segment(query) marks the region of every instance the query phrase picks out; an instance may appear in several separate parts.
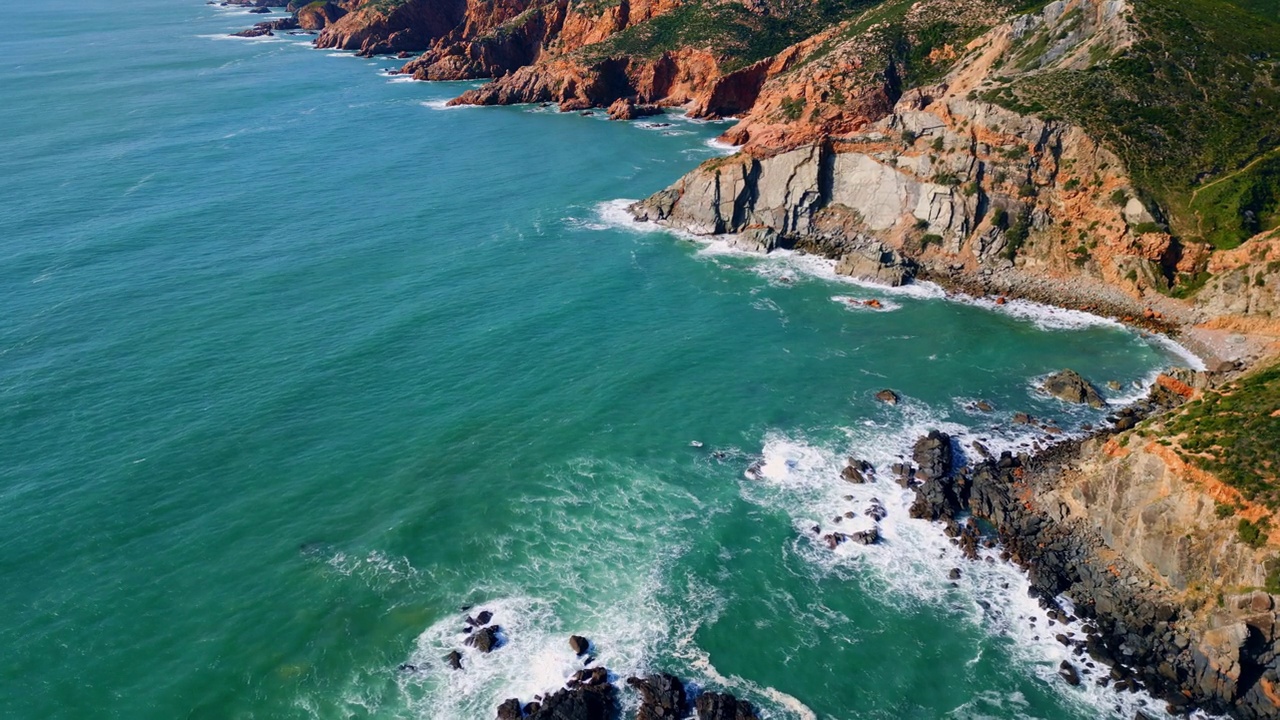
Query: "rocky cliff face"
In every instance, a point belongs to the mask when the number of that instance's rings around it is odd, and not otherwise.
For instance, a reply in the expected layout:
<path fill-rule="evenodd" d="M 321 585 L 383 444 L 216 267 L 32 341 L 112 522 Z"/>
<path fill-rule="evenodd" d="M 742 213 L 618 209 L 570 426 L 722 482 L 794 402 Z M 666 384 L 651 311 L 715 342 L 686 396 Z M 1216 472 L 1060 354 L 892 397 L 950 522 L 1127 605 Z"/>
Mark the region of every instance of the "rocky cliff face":
<path fill-rule="evenodd" d="M 1107 682 L 1122 690 L 1141 688 L 1168 701 L 1172 713 L 1195 707 L 1243 718 L 1271 718 L 1280 713 L 1280 618 L 1275 597 L 1260 589 L 1274 565 L 1277 543 L 1266 540 L 1249 547 L 1236 538 L 1236 517 L 1226 518 L 1215 508 L 1223 502 L 1241 503 L 1239 512 L 1256 517 L 1264 511 L 1209 475 L 1189 467 L 1159 443 L 1142 443 L 1142 431 L 1110 429 L 1088 440 L 1065 444 L 1037 457 L 1002 455 L 956 471 L 925 450 L 947 439 L 936 432 L 917 443 L 913 516 L 943 521 L 962 549 L 975 547 L 979 530 L 971 524 L 960 526 L 956 518 L 965 511 L 994 525 L 1010 559 L 1023 565 L 1051 618 L 1084 620 L 1085 638 L 1061 634 L 1058 639 L 1084 661 L 1084 655 L 1113 667 Z M 1211 380 L 1184 372 L 1182 379 L 1163 376 L 1149 399 L 1126 411 L 1127 424 L 1161 416 Z M 1057 597 L 1070 599 L 1070 609 L 1059 606 Z M 1064 667 L 1064 677 L 1075 677 L 1075 668 Z"/>
<path fill-rule="evenodd" d="M 1076 126 L 1015 113 L 980 97 L 985 82 L 1018 58 L 1017 37 L 1040 25 L 1075 41 L 1051 48 L 1055 64 L 1074 64 L 1103 38 L 1112 43 L 1125 36 L 1118 20 L 1123 3 L 1078 0 L 1054 3 L 1041 15 L 1024 17 L 983 34 L 963 48 L 946 48 L 966 55 L 940 83 L 896 94 L 893 67 L 867 68 L 868 42 L 860 36 L 802 65 L 800 70 L 778 74 L 767 82 L 761 100 L 729 137 L 747 144 L 743 157 L 709 163 L 635 209 L 638 216 L 702 234 L 739 232 L 753 226 L 768 226 L 795 240 L 813 235 L 839 253 L 841 236 L 869 235 L 923 261 L 968 270 L 1016 267 L 1029 271 L 1081 275 L 1135 292 L 1166 287 L 1169 274 L 1190 269 L 1203 253 L 1175 245 L 1136 195 L 1119 160 Z M 849 86 L 849 66 L 863 70 L 861 86 Z M 832 111 L 833 94 L 847 101 Z M 774 186 L 780 181 L 795 186 L 788 192 Z M 797 122 L 785 122 L 788 108 Z"/>

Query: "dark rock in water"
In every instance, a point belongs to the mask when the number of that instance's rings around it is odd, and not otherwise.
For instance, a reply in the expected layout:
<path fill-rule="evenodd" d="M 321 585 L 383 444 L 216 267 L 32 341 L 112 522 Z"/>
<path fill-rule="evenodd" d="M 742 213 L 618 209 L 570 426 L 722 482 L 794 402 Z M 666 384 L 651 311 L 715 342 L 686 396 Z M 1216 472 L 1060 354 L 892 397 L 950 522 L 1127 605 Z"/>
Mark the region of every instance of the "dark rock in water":
<path fill-rule="evenodd" d="M 1032 416 L 1024 412 L 1016 412 L 1013 417 L 1013 422 L 1016 424 L 1031 424 L 1034 419 Z"/>
<path fill-rule="evenodd" d="M 957 568 L 952 568 L 947 575 L 950 580 L 956 580 L 960 579 L 961 575 L 961 571 Z"/>
<path fill-rule="evenodd" d="M 873 497 L 872 502 L 865 511 L 866 515 L 876 522 L 879 522 L 887 516 L 887 512 L 882 503 L 877 499 Z"/>
<path fill-rule="evenodd" d="M 569 645 L 576 655 L 581 656 L 585 654 L 589 648 L 589 643 L 587 639 L 581 636 L 573 635 L 569 639 Z"/>
<path fill-rule="evenodd" d="M 580 685 L 589 686 L 598 686 L 608 684 L 608 670 L 602 667 L 591 668 L 579 670 L 569 682 Z"/>
<path fill-rule="evenodd" d="M 248 11 L 249 13 L 254 14 L 268 14 L 272 11 L 267 7 L 258 7 Z"/>
<path fill-rule="evenodd" d="M 913 450 L 913 459 L 918 467 L 917 476 L 927 482 L 932 479 L 941 478 L 951 474 L 953 459 L 950 436 L 937 430 L 931 430 L 928 435 L 917 440 Z"/>
<path fill-rule="evenodd" d="M 641 696 L 641 705 L 635 720 L 673 720 L 686 717 L 687 699 L 686 692 L 682 682 L 674 676 L 665 673 L 642 678 L 631 677 L 626 683 L 637 690 Z"/>
<path fill-rule="evenodd" d="M 500 636 L 499 638 L 500 627 L 495 625 L 482 628 L 466 639 L 465 643 L 474 647 L 484 653 L 488 653 L 499 647 L 500 643 Z"/>
<path fill-rule="evenodd" d="M 892 390 L 888 389 L 884 389 L 876 393 L 875 398 L 880 401 L 890 405 L 897 405 L 901 399 L 898 394 Z"/>
<path fill-rule="evenodd" d="M 924 482 L 916 490 L 916 498 L 910 509 L 910 515 L 914 518 L 937 520 L 953 516 L 962 509 L 967 499 L 967 481 L 963 477 L 958 482 L 953 476 L 953 455 L 950 436 L 935 429 L 917 441 L 913 450 L 913 459 L 919 467 L 918 475 Z"/>
<path fill-rule="evenodd" d="M 1078 673 L 1074 666 L 1065 660 L 1061 662 L 1058 673 L 1069 685 L 1078 686 L 1081 681 Z"/>
<path fill-rule="evenodd" d="M 541 707 L 541 702 L 537 701 L 532 701 L 524 705 L 523 711 L 525 715 L 533 715 L 539 711 Z"/>
<path fill-rule="evenodd" d="M 445 658 L 446 661 L 451 668 L 457 670 L 462 669 L 462 656 L 460 652 L 456 650 L 452 650 Z"/>
<path fill-rule="evenodd" d="M 880 534 L 877 526 L 870 529 L 853 533 L 848 536 L 851 540 L 860 544 L 867 545 L 877 544 L 880 540 Z"/>
<path fill-rule="evenodd" d="M 976 402 L 974 407 L 978 410 L 982 412 L 991 412 L 995 409 L 990 402 L 983 400 L 979 400 L 981 401 Z"/>
<path fill-rule="evenodd" d="M 398 671 L 403 672 L 410 673 L 418 671 L 418 666 L 408 663 L 404 663 L 398 666 Z"/>
<path fill-rule="evenodd" d="M 826 535 L 822 538 L 828 545 L 831 550 L 834 550 L 841 543 L 849 537 L 842 533 L 831 533 Z"/>
<path fill-rule="evenodd" d="M 1080 404 L 1086 404 L 1095 408 L 1105 407 L 1105 402 L 1094 387 L 1073 370 L 1066 369 L 1047 377 L 1042 385 L 1043 389 L 1051 395 L 1065 401 Z"/>
<path fill-rule="evenodd" d="M 616 688 L 606 681 L 599 684 L 589 684 L 575 683 L 573 687 L 560 690 L 546 697 L 530 711 L 526 707 L 526 719 L 531 720 L 608 720 L 616 716 L 617 710 Z"/>
<path fill-rule="evenodd" d="M 865 461 L 861 461 L 854 458 L 849 458 L 848 464 L 842 471 L 841 475 L 843 479 L 855 484 L 863 484 L 868 482 L 868 477 L 874 470 L 873 466 Z"/>
<path fill-rule="evenodd" d="M 742 701 L 731 695 L 713 692 L 705 692 L 697 698 L 695 705 L 698 720 L 760 720 L 748 702 Z"/>
<path fill-rule="evenodd" d="M 474 624 L 481 625 L 481 626 L 489 624 L 493 617 L 493 613 L 489 611 L 482 611 L 476 616 Z"/>
<path fill-rule="evenodd" d="M 497 720 L 521 720 L 524 714 L 519 699 L 515 698 L 511 698 L 504 701 L 497 709 Z"/>
<path fill-rule="evenodd" d="M 915 481 L 915 470 L 907 463 L 900 463 L 892 464 L 891 469 L 895 476 L 895 482 L 904 488 L 908 488 Z"/>
<path fill-rule="evenodd" d="M 274 33 L 268 28 L 263 28 L 255 26 L 256 27 L 229 34 L 233 37 L 251 38 L 265 36 L 274 36 Z"/>

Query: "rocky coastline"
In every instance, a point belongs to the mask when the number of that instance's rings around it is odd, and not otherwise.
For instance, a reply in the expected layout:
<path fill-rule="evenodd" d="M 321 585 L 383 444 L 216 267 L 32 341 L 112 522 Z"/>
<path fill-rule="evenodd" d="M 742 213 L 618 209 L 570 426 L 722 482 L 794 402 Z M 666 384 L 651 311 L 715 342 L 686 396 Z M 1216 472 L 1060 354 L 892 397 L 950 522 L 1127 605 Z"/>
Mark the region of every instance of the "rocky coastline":
<path fill-rule="evenodd" d="M 1215 253 L 1207 243 L 1178 240 L 1172 218 L 1144 192 L 1116 152 L 1075 124 L 1012 109 L 993 95 L 998 80 L 1042 71 L 1085 68 L 1103 51 L 1119 52 L 1133 44 L 1132 7 L 1122 0 L 1066 0 L 992 26 L 956 13 L 958 25 L 976 30 L 965 43 L 934 48 L 954 61 L 947 72 L 909 89 L 872 35 L 849 38 L 844 25 L 737 68 L 705 50 L 685 47 L 641 55 L 583 53 L 621 32 L 677 10 L 679 3 L 627 2 L 604 9 L 571 3 L 402 2 L 389 9 L 356 0 L 288 6 L 295 17 L 263 23 L 239 34 L 250 37 L 292 30 L 319 32 L 316 47 L 398 55 L 409 62 L 396 71 L 422 80 L 494 79 L 452 102 L 465 104 L 556 103 L 565 111 L 607 107 L 610 117 L 624 121 L 681 105 L 694 117 L 742 117 L 726 137 L 744 151 L 711 161 L 630 208 L 636 219 L 705 237 L 721 237 L 740 249 L 764 254 L 784 248 L 831 259 L 838 274 L 893 287 L 921 280 L 998 304 L 1021 299 L 1092 313 L 1173 338 L 1202 358 L 1207 372 L 1163 375 L 1147 399 L 1113 414 L 1107 426 L 1033 454 L 995 456 L 980 446 L 963 448 L 938 431 L 922 437 L 894 474 L 917 494 L 911 515 L 936 522 L 974 560 L 978 546 L 998 543 L 1004 558 L 1021 566 L 1050 618 L 1084 628 L 1057 637 L 1075 658 L 1059 668 L 1066 683 L 1096 682 L 1122 692 L 1144 691 L 1163 700 L 1175 716 L 1198 710 L 1250 720 L 1280 717 L 1280 615 L 1276 596 L 1262 590 L 1264 549 L 1241 547 L 1224 519 L 1214 519 L 1215 502 L 1240 498 L 1183 467 L 1132 431 L 1144 421 L 1175 413 L 1185 401 L 1269 361 L 1280 331 L 1280 235 L 1263 233 L 1237 250 Z M 499 720 L 616 717 L 618 688 L 607 670 L 584 665 L 568 686 L 544 698 L 508 700 L 498 711 Z M 679 679 L 658 675 L 626 681 L 643 699 L 639 717 L 752 718 L 751 710 L 714 693 L 701 693 L 693 707 Z M 923 0 L 907 27 L 919 27 L 956 8 L 945 0 Z M 825 545 L 880 542 L 875 529 L 856 534 L 818 533 Z M 873 470 L 853 458 L 843 477 L 847 482 L 877 482 Z M 1171 495 L 1181 504 L 1160 509 L 1190 523 L 1182 528 L 1149 511 Z M 234 0 L 222 3 L 263 9 L 270 0 Z M 975 3 L 973 12 L 999 15 L 997 3 Z M 1031 57 L 1028 39 L 1042 35 L 1048 44 Z"/>

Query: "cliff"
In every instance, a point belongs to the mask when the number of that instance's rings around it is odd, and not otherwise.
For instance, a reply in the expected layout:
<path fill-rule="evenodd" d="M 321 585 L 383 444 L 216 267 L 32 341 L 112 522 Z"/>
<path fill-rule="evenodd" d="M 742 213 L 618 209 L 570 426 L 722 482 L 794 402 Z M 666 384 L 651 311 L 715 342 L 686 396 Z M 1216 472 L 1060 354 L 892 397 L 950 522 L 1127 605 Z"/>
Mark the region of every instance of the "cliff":
<path fill-rule="evenodd" d="M 999 3 L 950 4 L 942 0 L 923 0 L 906 7 L 884 4 L 776 56 L 752 107 L 725 138 L 745 146 L 739 156 L 711 161 L 632 209 L 637 217 L 705 235 L 746 233 L 745 247 L 796 246 L 842 260 L 842 269 L 874 278 L 882 273 L 865 259 L 883 247 L 893 263 L 905 257 L 926 276 L 974 289 L 1105 309 L 1118 315 L 1154 315 L 1187 328 L 1200 325 L 1211 342 L 1214 329 L 1246 329 L 1259 340 L 1240 352 L 1218 352 L 1229 359 L 1261 356 L 1280 333 L 1274 229 L 1265 231 L 1232 250 L 1221 241 L 1223 206 L 1236 213 L 1240 227 L 1271 227 L 1280 196 L 1266 172 L 1280 138 L 1277 117 L 1258 122 L 1246 168 L 1214 178 L 1201 172 L 1202 186 L 1188 194 L 1182 185 L 1152 180 L 1174 176 L 1187 163 L 1158 141 L 1145 156 L 1143 139 L 1096 131 L 1087 117 L 1077 124 L 1032 98 L 1080 76 L 1110 76 L 1167 48 L 1169 21 L 1147 17 L 1187 3 L 1111 0 L 1061 0 L 1036 13 L 1006 17 Z M 1219 101 L 1214 94 L 1225 91 L 1190 74 L 1181 93 L 1194 92 L 1214 102 L 1217 114 L 1229 102 L 1241 108 L 1228 125 L 1233 128 L 1266 98 L 1274 104 L 1280 69 L 1271 55 L 1254 49 L 1257 83 Z M 1182 153 L 1218 167 L 1228 161 L 1217 136 L 1184 146 Z M 1160 118 L 1121 125 L 1137 135 L 1172 132 Z M 1077 85 L 1082 105 L 1107 104 L 1115 88 L 1094 91 Z M 1216 39 L 1221 30 L 1199 28 L 1204 12 L 1183 16 L 1193 30 Z M 1227 46 L 1215 65 L 1234 67 L 1240 56 Z M 1265 41 L 1280 50 L 1280 24 Z M 1131 96 L 1147 92 L 1133 83 L 1123 89 Z M 1209 196 L 1218 198 L 1212 212 L 1201 210 Z M 1193 223 L 1210 231 L 1195 235 L 1185 230 Z M 1223 201 L 1227 186 L 1242 194 Z"/>
<path fill-rule="evenodd" d="M 1186 372 L 1160 378 L 1149 399 L 1119 413 L 1116 426 L 1085 440 L 1066 443 L 1036 457 L 1001 455 L 953 473 L 929 454 L 947 439 L 936 432 L 918 442 L 914 458 L 923 468 L 912 515 L 942 521 L 961 547 L 975 547 L 980 529 L 957 521 L 966 511 L 989 522 L 998 534 L 1008 558 L 1024 566 L 1043 605 L 1058 613 L 1083 620 L 1084 637 L 1058 636 L 1083 663 L 1085 656 L 1113 667 L 1107 682 L 1121 689 L 1143 689 L 1168 701 L 1172 713 L 1198 708 L 1243 718 L 1271 718 L 1280 714 L 1280 620 L 1275 593 L 1280 593 L 1280 536 L 1269 523 L 1280 496 L 1275 469 L 1280 457 L 1273 440 L 1280 434 L 1280 416 L 1254 412 L 1256 406 L 1275 407 L 1280 398 L 1280 368 L 1272 368 L 1214 388 L 1224 378 Z M 1245 459 L 1223 453 L 1223 449 L 1243 445 Z"/>

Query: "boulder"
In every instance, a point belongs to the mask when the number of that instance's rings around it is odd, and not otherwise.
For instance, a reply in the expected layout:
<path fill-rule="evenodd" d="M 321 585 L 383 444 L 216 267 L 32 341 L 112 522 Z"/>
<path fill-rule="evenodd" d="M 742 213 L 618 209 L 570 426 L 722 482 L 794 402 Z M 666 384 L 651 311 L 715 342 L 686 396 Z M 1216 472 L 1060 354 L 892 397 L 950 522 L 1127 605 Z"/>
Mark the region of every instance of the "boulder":
<path fill-rule="evenodd" d="M 1070 685 L 1074 686 L 1078 686 L 1081 681 L 1078 673 L 1075 667 L 1065 660 L 1061 662 L 1058 672 L 1061 677 Z"/>
<path fill-rule="evenodd" d="M 953 457 L 950 436 L 937 430 L 931 430 L 927 435 L 918 439 L 913 449 L 913 460 L 917 467 L 917 477 L 925 481 L 946 477 L 952 473 Z"/>
<path fill-rule="evenodd" d="M 856 484 L 863 484 L 867 482 L 874 469 L 870 463 L 853 458 L 849 458 L 849 464 L 843 469 L 841 474 L 842 478 L 849 482 Z"/>
<path fill-rule="evenodd" d="M 878 544 L 881 538 L 878 528 L 874 526 L 867 530 L 851 533 L 848 537 L 851 541 L 864 545 L 869 545 Z"/>
<path fill-rule="evenodd" d="M 466 639 L 466 644 L 474 647 L 484 653 L 489 653 L 496 649 L 500 646 L 499 627 L 498 625 L 484 627 Z"/>
<path fill-rule="evenodd" d="M 868 247 L 848 253 L 839 260 L 835 270 L 837 274 L 873 281 L 896 287 L 906 284 L 914 277 L 916 270 L 915 263 L 882 244 L 876 243 Z"/>
<path fill-rule="evenodd" d="M 631 120 L 642 117 L 657 115 L 663 112 L 661 107 L 655 105 L 637 104 L 630 98 L 620 98 L 612 103 L 608 109 L 608 116 L 614 120 Z"/>
<path fill-rule="evenodd" d="M 1105 402 L 1094 387 L 1077 373 L 1069 369 L 1065 369 L 1051 375 L 1044 380 L 1041 388 L 1051 395 L 1067 402 L 1079 404 L 1086 404 L 1095 408 L 1101 408 L 1105 406 Z"/>
<path fill-rule="evenodd" d="M 641 704 L 635 720 L 675 720 L 686 716 L 687 696 L 682 682 L 674 676 L 663 673 L 642 678 L 630 677 L 626 683 L 637 690 L 641 696 Z"/>
<path fill-rule="evenodd" d="M 462 669 L 462 656 L 460 652 L 455 649 L 446 655 L 445 660 L 450 667 L 455 670 L 458 670 Z"/>
<path fill-rule="evenodd" d="M 900 398 L 898 394 L 892 390 L 888 389 L 884 389 L 876 393 L 875 398 L 879 401 L 887 404 L 896 406 L 900 402 Z"/>
<path fill-rule="evenodd" d="M 576 655 L 581 656 L 585 654 L 589 648 L 589 641 L 584 637 L 576 635 L 572 635 L 569 639 L 569 645 Z"/>
<path fill-rule="evenodd" d="M 769 228 L 752 228 L 728 237 L 727 242 L 730 246 L 743 251 L 766 254 L 779 247 L 779 236 L 776 230 Z"/>
<path fill-rule="evenodd" d="M 515 698 L 511 698 L 504 701 L 497 709 L 497 720 L 521 720 L 523 717 L 523 711 L 519 699 Z"/>

